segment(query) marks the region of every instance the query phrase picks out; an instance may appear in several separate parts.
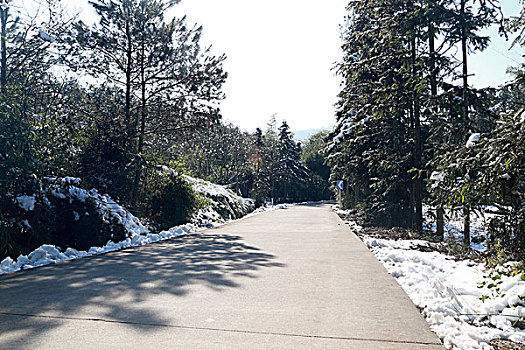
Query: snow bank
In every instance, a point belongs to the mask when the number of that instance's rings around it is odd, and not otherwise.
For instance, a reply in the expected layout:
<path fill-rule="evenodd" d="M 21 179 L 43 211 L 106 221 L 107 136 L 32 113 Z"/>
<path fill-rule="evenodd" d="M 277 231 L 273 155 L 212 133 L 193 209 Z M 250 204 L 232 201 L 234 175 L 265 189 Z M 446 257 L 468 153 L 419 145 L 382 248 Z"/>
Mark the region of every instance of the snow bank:
<path fill-rule="evenodd" d="M 93 247 L 86 251 L 79 251 L 72 248 L 67 248 L 64 252 L 60 252 L 60 248 L 52 245 L 44 245 L 38 248 L 26 256 L 21 254 L 15 261 L 8 257 L 0 263 L 0 274 L 18 271 L 65 261 L 96 255 L 102 254 L 127 248 L 140 246 L 168 239 L 179 237 L 187 233 L 194 232 L 200 229 L 196 226 L 191 224 L 186 224 L 169 229 L 169 230 L 158 233 L 139 234 L 135 233 L 130 237 L 123 241 L 115 243 L 110 240 L 104 247 Z"/>
<path fill-rule="evenodd" d="M 525 282 L 519 280 L 519 276 L 513 277 L 504 277 L 501 285 L 502 295 L 482 302 L 480 298 L 484 295 L 491 295 L 490 290 L 478 287 L 478 283 L 482 282 L 487 273 L 484 265 L 470 261 L 457 261 L 452 257 L 435 252 L 423 252 L 411 249 L 416 245 L 421 244 L 431 245 L 431 243 L 420 241 L 397 241 L 365 237 L 364 242 L 402 287 L 414 303 L 423 310 L 423 314 L 432 329 L 443 341 L 446 348 L 461 349 L 491 349 L 489 341 L 496 338 L 511 340 L 515 342 L 525 342 L 525 330 L 514 328 L 512 323 L 525 316 L 525 307 L 519 305 L 518 295 L 525 295 Z"/>
<path fill-rule="evenodd" d="M 210 226 L 204 227 L 193 224 L 186 224 L 171 228 L 168 230 L 157 233 L 151 233 L 147 232 L 139 233 L 133 231 L 132 236 L 123 241 L 115 243 L 110 240 L 104 247 L 92 247 L 87 251 L 79 251 L 72 248 L 67 248 L 64 252 L 60 252 L 60 248 L 52 245 L 44 245 L 38 248 L 26 256 L 21 254 L 15 261 L 9 257 L 5 258 L 0 264 L 0 275 L 3 274 L 32 268 L 85 257 L 97 255 L 132 247 L 136 247 L 152 243 L 175 238 L 180 237 L 186 234 L 203 230 Z M 270 211 L 287 208 L 288 204 L 282 204 L 276 206 L 262 207 L 245 216 L 248 217 Z M 210 222 L 211 227 L 221 226 L 225 222 Z"/>
<path fill-rule="evenodd" d="M 194 218 L 193 223 L 177 226 L 158 233 L 153 233 L 136 217 L 113 200 L 107 195 L 101 195 L 94 189 L 90 191 L 77 187 L 81 179 L 68 177 L 64 178 L 49 177 L 44 179 L 52 184 L 49 192 L 53 196 L 60 199 L 78 200 L 82 202 L 89 200 L 95 201 L 97 205 L 97 212 L 102 220 L 109 223 L 118 223 L 123 226 L 128 236 L 125 240 L 118 242 L 109 241 L 103 247 L 92 247 L 86 251 L 79 251 L 70 247 L 64 251 L 59 247 L 52 245 L 43 245 L 27 255 L 21 255 L 15 260 L 9 257 L 0 262 L 0 275 L 8 273 L 75 259 L 102 254 L 127 248 L 140 246 L 178 237 L 210 227 L 219 226 L 237 219 L 279 209 L 283 209 L 291 204 L 284 204 L 264 207 L 254 210 L 254 201 L 239 196 L 223 186 L 217 185 L 206 181 L 184 176 L 196 192 L 200 194 L 211 203 L 205 208 L 200 210 Z M 19 196 L 15 199 L 19 205 L 26 210 L 33 210 L 36 196 Z M 220 211 L 226 212 L 226 219 Z"/>
<path fill-rule="evenodd" d="M 70 198 L 77 199 L 82 202 L 85 202 L 88 198 L 94 200 L 98 206 L 97 211 L 103 221 L 109 223 L 117 223 L 123 225 L 128 235 L 134 236 L 148 233 L 149 231 L 140 221 L 140 220 L 123 207 L 110 198 L 109 195 L 101 195 L 94 189 L 89 191 L 74 186 L 70 186 L 68 192 Z M 66 195 L 59 190 L 55 190 L 53 195 L 61 197 Z"/>
<path fill-rule="evenodd" d="M 218 185 L 201 179 L 197 179 L 187 175 L 183 175 L 184 180 L 190 184 L 195 192 L 202 196 L 208 203 L 207 207 L 199 210 L 193 219 L 193 222 L 205 226 L 214 223 L 225 223 L 229 221 L 243 217 L 255 209 L 255 203 L 253 199 L 243 198 L 224 186 Z"/>

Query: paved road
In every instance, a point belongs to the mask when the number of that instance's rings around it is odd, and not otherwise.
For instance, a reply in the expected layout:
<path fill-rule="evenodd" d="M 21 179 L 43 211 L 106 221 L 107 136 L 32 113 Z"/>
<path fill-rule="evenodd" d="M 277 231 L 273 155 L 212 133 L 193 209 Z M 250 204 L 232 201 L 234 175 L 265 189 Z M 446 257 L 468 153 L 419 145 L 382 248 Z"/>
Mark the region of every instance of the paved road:
<path fill-rule="evenodd" d="M 313 349 L 444 349 L 404 292 L 358 239 L 326 205 L 304 205 L 267 213 L 179 239 L 23 272 L 0 278 L 0 349 Z"/>

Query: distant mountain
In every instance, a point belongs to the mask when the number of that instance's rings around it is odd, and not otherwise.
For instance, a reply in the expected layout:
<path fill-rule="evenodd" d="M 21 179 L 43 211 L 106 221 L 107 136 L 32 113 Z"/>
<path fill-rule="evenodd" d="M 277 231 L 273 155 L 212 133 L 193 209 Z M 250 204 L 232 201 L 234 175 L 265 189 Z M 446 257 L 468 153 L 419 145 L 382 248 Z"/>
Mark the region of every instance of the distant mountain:
<path fill-rule="evenodd" d="M 326 131 L 324 130 L 331 131 L 333 128 L 333 126 L 329 126 L 331 127 L 316 128 L 301 130 L 293 130 L 294 138 L 295 141 L 301 141 L 301 142 L 305 141 L 311 136 L 321 131 Z"/>

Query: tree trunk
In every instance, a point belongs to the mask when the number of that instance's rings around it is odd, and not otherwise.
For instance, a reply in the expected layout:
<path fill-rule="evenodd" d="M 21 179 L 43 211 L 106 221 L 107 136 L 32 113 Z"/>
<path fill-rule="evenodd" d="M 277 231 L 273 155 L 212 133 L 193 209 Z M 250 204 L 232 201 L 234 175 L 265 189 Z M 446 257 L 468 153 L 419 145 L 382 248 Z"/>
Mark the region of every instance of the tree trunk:
<path fill-rule="evenodd" d="M 439 206 L 436 211 L 437 221 L 437 234 L 441 239 L 443 241 L 445 240 L 444 229 L 444 211 L 443 207 Z"/>
<path fill-rule="evenodd" d="M 134 130 L 133 126 L 134 122 L 131 117 L 131 93 L 132 85 L 131 87 L 132 64 L 132 42 L 129 15 L 126 21 L 126 28 L 125 28 L 127 40 L 126 57 L 127 61 L 125 71 L 125 115 L 127 126 L 127 131 L 128 133 L 127 138 L 131 140 L 135 140 Z"/>
<path fill-rule="evenodd" d="M 430 75 L 430 79 L 431 97 L 434 98 L 437 96 L 437 74 L 435 58 L 436 58 L 435 43 L 435 30 L 434 26 L 431 21 L 429 24 L 429 50 L 430 62 L 429 60 L 431 70 Z"/>
<path fill-rule="evenodd" d="M 6 93 L 7 85 L 7 61 L 6 34 L 7 36 L 6 30 L 8 9 L 7 8 L 3 9 L 0 9 L 1 33 L 1 58 L 0 81 L 0 90 L 4 98 Z"/>
<path fill-rule="evenodd" d="M 147 116 L 146 103 L 146 91 L 145 68 L 145 44 L 143 39 L 141 47 L 140 66 L 141 99 L 140 114 L 140 128 L 138 136 L 137 153 L 140 156 L 143 150 L 145 133 L 146 120 Z M 134 184 L 132 194 L 132 201 L 135 206 L 137 200 L 137 196 L 139 192 L 140 183 L 140 179 L 142 174 L 142 166 L 141 161 L 136 163 Z"/>
<path fill-rule="evenodd" d="M 430 67 L 430 80 L 431 96 L 432 100 L 434 100 L 437 96 L 437 74 L 435 58 L 436 57 L 435 44 L 435 30 L 434 26 L 431 21 L 429 24 L 429 45 Z M 436 212 L 437 223 L 436 232 L 437 236 L 444 240 L 444 209 L 439 202 Z M 434 104 L 436 101 L 432 101 L 432 108 L 433 113 L 437 113 L 438 111 Z"/>
<path fill-rule="evenodd" d="M 415 146 L 414 155 L 414 165 L 417 171 L 414 186 L 414 205 L 415 209 L 414 226 L 414 230 L 421 232 L 423 228 L 422 193 L 423 188 L 421 175 L 422 165 L 422 148 L 420 116 L 420 107 L 419 96 L 416 90 L 414 88 L 413 97 L 413 113 Z M 416 39 L 414 36 L 411 41 L 412 51 L 412 67 L 414 76 L 419 76 L 416 64 L 417 62 L 416 43 Z"/>
<path fill-rule="evenodd" d="M 462 58 L 463 88 L 463 104 L 462 108 L 463 120 L 465 127 L 463 131 L 464 139 L 468 135 L 469 127 L 468 100 L 468 69 L 467 60 L 468 56 L 467 45 L 467 38 L 465 18 L 465 12 L 466 0 L 461 0 L 461 10 L 460 15 L 461 35 Z M 464 204 L 464 226 L 463 228 L 464 242 L 470 246 L 470 209 L 467 204 Z M 462 141 L 465 142 L 466 138 Z"/>
<path fill-rule="evenodd" d="M 346 180 L 343 180 L 344 197 L 343 200 L 344 205 L 344 209 L 348 209 L 352 207 L 353 206 L 351 202 L 352 202 L 350 191 L 350 185 L 349 187 L 350 182 Z"/>
<path fill-rule="evenodd" d="M 464 224 L 464 233 L 463 240 L 464 244 L 466 247 L 470 247 L 470 209 L 466 204 L 463 208 Z"/>

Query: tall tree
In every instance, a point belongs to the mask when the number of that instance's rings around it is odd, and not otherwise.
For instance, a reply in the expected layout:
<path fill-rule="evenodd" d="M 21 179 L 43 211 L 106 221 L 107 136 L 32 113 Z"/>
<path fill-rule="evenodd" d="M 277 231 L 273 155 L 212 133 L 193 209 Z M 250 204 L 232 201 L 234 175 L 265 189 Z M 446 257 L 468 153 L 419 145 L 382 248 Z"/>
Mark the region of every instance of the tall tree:
<path fill-rule="evenodd" d="M 41 134 L 41 130 L 36 129 L 34 124 L 41 118 L 49 118 L 49 111 L 57 108 L 49 102 L 54 100 L 59 103 L 57 99 L 60 84 L 58 79 L 50 72 L 56 61 L 57 56 L 54 52 L 56 34 L 61 32 L 67 24 L 57 11 L 57 1 L 51 0 L 37 8 L 35 12 L 29 11 L 26 15 L 17 10 L 18 6 L 17 1 L 8 2 L 4 0 L 0 5 L 0 98 L 2 105 L 0 113 L 0 163 L 2 182 L 5 186 L 12 186 L 18 187 L 25 182 L 19 177 L 48 170 L 37 165 L 34 146 L 32 140 Z M 48 10 L 48 16 L 42 15 L 43 10 Z"/>
<path fill-rule="evenodd" d="M 307 169 L 301 161 L 301 147 L 293 140 L 293 136 L 286 121 L 283 121 L 279 129 L 279 134 L 278 139 L 279 143 L 278 148 L 278 161 L 276 169 L 276 174 L 278 177 L 276 192 L 276 196 L 280 202 L 293 201 L 298 200 L 298 187 L 308 179 L 309 175 Z"/>
<path fill-rule="evenodd" d="M 349 4 L 350 19 L 344 35 L 344 59 L 338 68 L 345 81 L 344 86 L 339 96 L 338 124 L 328 147 L 329 159 L 335 174 L 346 180 L 353 193 L 353 202 L 365 209 L 370 220 L 389 225 L 411 227 L 421 231 L 422 217 L 422 194 L 421 176 L 424 165 L 422 147 L 424 142 L 421 127 L 421 101 L 426 91 L 422 88 L 424 79 L 421 62 L 423 49 L 422 16 L 423 10 L 419 1 L 356 1 Z M 416 176 L 409 176 L 410 169 L 416 169 Z"/>
<path fill-rule="evenodd" d="M 90 1 L 100 18 L 99 25 L 89 28 L 81 22 L 76 23 L 74 31 L 78 44 L 73 51 L 81 56 L 75 62 L 79 68 L 85 69 L 94 76 L 104 77 L 109 83 L 124 90 L 123 120 L 126 152 L 131 154 L 135 165 L 130 196 L 132 203 L 137 199 L 140 185 L 143 153 L 147 152 L 150 146 L 198 128 L 206 127 L 220 119 L 218 103 L 223 97 L 221 87 L 227 77 L 222 68 L 223 56 L 217 57 L 210 54 L 209 50 L 201 50 L 199 43 L 202 27 L 188 27 L 185 18 L 174 18 L 167 23 L 164 19 L 165 12 L 179 1 L 177 0 L 103 0 Z"/>
<path fill-rule="evenodd" d="M 166 156 L 170 159 L 176 159 L 193 175 L 222 185 L 226 185 L 248 197 L 250 192 L 253 179 L 249 164 L 249 159 L 252 140 L 249 135 L 233 125 L 221 123 L 210 128 L 188 135 L 182 135 L 169 147 L 167 152 L 161 148 L 157 149 L 157 154 Z"/>
<path fill-rule="evenodd" d="M 483 51 L 489 44 L 490 38 L 479 34 L 482 29 L 496 22 L 500 11 L 496 0 L 460 0 L 459 2 L 451 1 L 445 4 L 446 9 L 443 27 L 445 51 L 455 46 L 460 45 L 459 57 L 451 57 L 459 63 L 459 71 L 454 75 L 461 80 L 461 84 L 457 86 L 442 82 L 442 99 L 440 104 L 443 113 L 438 113 L 439 118 L 432 127 L 432 139 L 438 142 L 435 147 L 433 164 L 440 164 L 452 153 L 459 151 L 467 142 L 472 133 L 489 131 L 494 126 L 494 115 L 486 104 L 492 94 L 491 90 L 478 90 L 469 86 L 468 79 L 469 75 L 468 64 L 469 54 L 479 51 Z M 464 220 L 463 235 L 465 244 L 470 244 L 470 218 L 471 204 L 466 201 L 466 197 L 462 197 L 461 203 Z M 433 186 L 433 192 L 446 199 L 438 203 L 438 207 L 451 203 L 460 204 L 452 199 L 437 186 Z M 440 214 L 438 216 L 439 231 L 442 230 Z M 454 72 L 454 67 L 449 64 L 449 70 Z M 463 170 L 462 176 L 469 175 Z"/>

